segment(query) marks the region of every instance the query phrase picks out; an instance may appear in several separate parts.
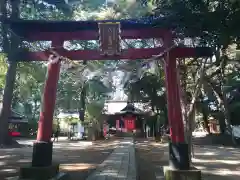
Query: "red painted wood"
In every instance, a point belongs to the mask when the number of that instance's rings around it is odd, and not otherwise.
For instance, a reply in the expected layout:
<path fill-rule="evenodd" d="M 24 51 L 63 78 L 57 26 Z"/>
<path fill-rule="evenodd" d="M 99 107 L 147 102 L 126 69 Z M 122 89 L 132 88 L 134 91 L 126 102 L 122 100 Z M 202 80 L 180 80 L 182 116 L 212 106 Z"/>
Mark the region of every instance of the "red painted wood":
<path fill-rule="evenodd" d="M 50 142 L 51 140 L 52 132 L 53 118 L 55 106 L 56 96 L 57 92 L 57 88 L 60 71 L 61 62 L 60 61 L 56 63 L 49 63 L 47 71 L 47 76 L 45 81 L 45 85 L 43 95 L 40 116 L 38 123 L 38 127 L 37 140 L 38 141 Z M 62 41 L 56 41 L 55 44 L 58 45 L 62 44 Z"/>
<path fill-rule="evenodd" d="M 20 132 L 12 131 L 13 132 L 8 132 L 9 136 L 16 137 L 22 136 L 21 135 L 21 133 Z"/>
<path fill-rule="evenodd" d="M 130 49 L 122 50 L 122 54 L 119 56 L 110 56 L 112 57 L 106 56 L 102 56 L 98 50 L 84 50 L 68 51 L 64 49 L 60 49 L 56 50 L 59 54 L 73 60 L 107 60 L 112 59 L 110 60 L 129 59 L 135 60 L 138 59 L 146 59 L 150 58 L 154 55 L 157 55 L 161 53 L 164 49 L 163 47 L 159 47 L 159 48 L 138 49 Z M 175 57 L 179 58 L 188 57 L 195 57 L 196 53 L 195 49 L 193 48 L 186 48 L 188 47 L 183 48 L 178 47 L 174 49 L 173 49 L 171 54 Z M 29 52 L 24 58 L 28 61 L 47 61 L 49 53 L 50 52 L 46 51 L 44 52 Z"/>
<path fill-rule="evenodd" d="M 177 58 L 182 58 L 195 57 L 196 55 L 196 50 L 195 48 L 187 47 L 177 47 L 173 49 L 171 55 Z"/>
<path fill-rule="evenodd" d="M 135 129 L 136 127 L 135 128 L 135 123 L 136 117 L 124 117 L 124 126 L 127 131 L 131 131 Z"/>
<path fill-rule="evenodd" d="M 184 128 L 183 124 L 181 108 L 180 103 L 180 98 L 177 74 L 176 58 L 175 57 L 170 55 L 168 59 L 164 60 L 166 61 L 165 66 L 165 72 L 166 80 L 165 78 L 166 84 L 167 93 L 168 107 L 168 116 L 171 133 L 171 138 L 173 143 L 181 143 L 185 142 L 184 133 Z"/>
<path fill-rule="evenodd" d="M 164 48 L 160 47 L 158 48 L 138 49 L 130 49 L 122 50 L 122 52 L 120 56 L 103 56 L 101 55 L 99 50 L 84 50 L 68 51 L 64 49 L 57 49 L 56 51 L 61 55 L 70 59 L 75 60 L 108 60 L 131 59 L 135 59 L 133 60 L 140 59 L 145 59 L 150 58 L 153 56 L 151 55 L 156 55 L 162 52 Z M 46 61 L 48 58 L 49 52 L 30 52 L 25 58 L 26 60 L 30 59 L 32 61 Z"/>
<path fill-rule="evenodd" d="M 38 126 L 37 141 L 41 141 L 48 142 L 51 140 L 52 132 L 52 122 L 55 105 L 56 96 L 58 79 L 59 78 L 60 66 L 60 62 L 56 63 L 52 63 L 48 65 L 48 69 L 47 76 L 45 83 L 45 86 L 43 96 L 42 107 L 38 124 Z"/>
<path fill-rule="evenodd" d="M 173 108 L 173 104 L 170 102 L 174 101 L 172 100 L 172 96 L 170 96 L 169 91 L 169 89 L 174 88 L 171 85 L 173 84 L 169 82 L 171 79 L 171 73 L 168 73 L 169 68 L 168 70 L 166 63 L 164 64 L 165 78 L 165 82 L 167 97 L 167 102 L 168 112 L 167 110 L 168 116 L 168 121 L 169 125 L 170 135 L 172 142 L 176 142 L 176 134 L 173 124 L 175 123 L 171 120 L 173 120 L 173 111 L 172 113 Z"/>
<path fill-rule="evenodd" d="M 29 34 L 26 38 L 31 41 L 50 41 L 57 37 L 64 41 L 65 40 L 99 40 L 99 33 L 98 31 L 90 30 L 81 30 L 83 31 L 69 32 L 40 32 L 37 34 Z M 149 29 L 129 30 L 122 30 L 121 34 L 121 38 L 124 39 L 144 39 L 157 38 L 161 38 L 165 36 L 165 34 L 169 33 L 169 31 L 167 30 L 162 29 L 158 28 L 147 28 Z"/>

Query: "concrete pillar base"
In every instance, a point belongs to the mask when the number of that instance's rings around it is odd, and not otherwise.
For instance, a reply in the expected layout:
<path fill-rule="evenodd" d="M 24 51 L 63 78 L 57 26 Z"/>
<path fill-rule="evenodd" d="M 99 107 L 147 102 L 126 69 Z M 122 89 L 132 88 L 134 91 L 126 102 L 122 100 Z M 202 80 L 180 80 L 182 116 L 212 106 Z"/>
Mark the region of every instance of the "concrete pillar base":
<path fill-rule="evenodd" d="M 164 166 L 163 168 L 165 180 L 191 180 L 189 179 L 194 180 L 201 180 L 201 171 L 193 168 L 189 170 L 180 170 L 172 169 L 172 168 L 168 166 Z"/>

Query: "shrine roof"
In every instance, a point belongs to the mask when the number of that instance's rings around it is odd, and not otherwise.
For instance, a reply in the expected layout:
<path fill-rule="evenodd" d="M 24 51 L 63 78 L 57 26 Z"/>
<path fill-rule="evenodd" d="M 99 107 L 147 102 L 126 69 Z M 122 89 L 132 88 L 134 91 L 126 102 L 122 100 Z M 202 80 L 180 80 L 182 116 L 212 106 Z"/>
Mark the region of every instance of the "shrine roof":
<path fill-rule="evenodd" d="M 126 106 L 119 112 L 115 113 L 116 114 L 121 115 L 130 113 L 131 114 L 138 115 L 142 115 L 147 113 L 145 112 L 140 109 L 135 107 L 134 104 L 132 104 L 128 102 Z"/>
<path fill-rule="evenodd" d="M 92 21 L 94 20 L 88 21 L 55 21 L 33 20 L 14 20 L 6 19 L 8 20 L 4 20 L 5 24 L 8 24 L 13 31 L 18 34 L 18 33 L 22 34 L 24 31 L 24 35 L 26 33 L 48 32 L 71 32 L 85 30 L 94 30 L 98 30 L 98 23 L 111 22 L 120 22 L 121 24 L 121 29 L 123 30 L 132 29 L 130 30 L 137 29 L 155 28 L 156 26 L 154 22 L 157 21 L 148 21 L 140 20 L 142 21 L 132 19 L 120 20 L 112 20 Z"/>

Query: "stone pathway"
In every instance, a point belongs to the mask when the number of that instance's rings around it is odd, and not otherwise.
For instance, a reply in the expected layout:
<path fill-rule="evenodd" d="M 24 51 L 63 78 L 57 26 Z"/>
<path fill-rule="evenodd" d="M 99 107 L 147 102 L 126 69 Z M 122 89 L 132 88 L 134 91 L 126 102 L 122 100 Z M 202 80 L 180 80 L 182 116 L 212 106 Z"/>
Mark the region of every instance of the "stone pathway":
<path fill-rule="evenodd" d="M 136 158 L 137 164 L 138 170 L 137 168 L 138 176 L 138 180 L 164 180 L 163 167 L 163 166 L 168 165 L 168 160 L 167 151 L 167 147 L 164 147 L 162 144 L 147 140 L 143 139 L 137 139 L 135 143 L 136 151 Z"/>
<path fill-rule="evenodd" d="M 124 139 L 120 141 L 119 145 L 112 153 L 87 179 L 88 180 L 136 180 L 136 171 L 135 156 L 135 152 L 134 143 L 132 138 L 124 138 Z"/>

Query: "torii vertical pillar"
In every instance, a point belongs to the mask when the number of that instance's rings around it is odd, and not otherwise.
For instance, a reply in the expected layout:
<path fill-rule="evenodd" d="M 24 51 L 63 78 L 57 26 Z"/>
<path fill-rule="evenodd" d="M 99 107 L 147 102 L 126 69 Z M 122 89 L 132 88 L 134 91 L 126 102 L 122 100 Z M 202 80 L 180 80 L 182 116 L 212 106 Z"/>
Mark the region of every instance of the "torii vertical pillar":
<path fill-rule="evenodd" d="M 52 134 L 53 118 L 55 106 L 56 97 L 58 81 L 59 77 L 61 63 L 60 60 L 56 62 L 51 62 L 48 64 L 47 75 L 45 82 L 44 92 L 43 93 L 41 109 L 39 122 L 38 123 L 38 128 L 37 139 L 35 143 L 34 143 L 32 159 L 32 166 L 35 167 L 47 167 L 52 165 L 52 158 L 53 144 L 51 140 Z M 53 46 L 58 46 L 62 45 L 62 42 L 53 42 Z"/>
<path fill-rule="evenodd" d="M 179 87 L 179 81 L 177 73 L 177 69 L 176 58 L 174 54 L 170 52 L 166 53 L 165 60 L 165 68 L 166 86 L 167 92 L 168 114 L 168 118 L 170 129 L 171 141 L 169 144 L 169 159 L 170 167 L 175 168 L 173 169 L 187 170 L 189 169 L 189 165 L 188 146 L 185 142 L 184 129 L 180 100 Z"/>
<path fill-rule="evenodd" d="M 53 117 L 55 105 L 56 98 L 57 86 L 59 76 L 60 68 L 60 61 L 59 61 L 55 63 L 49 63 L 47 73 L 47 78 L 46 78 L 44 91 L 42 99 L 42 105 L 40 114 L 40 118 L 38 123 L 38 127 L 37 140 L 34 144 L 33 150 L 32 165 L 34 167 L 43 167 L 50 166 L 52 163 L 52 147 L 53 145 L 51 139 L 52 135 Z"/>

